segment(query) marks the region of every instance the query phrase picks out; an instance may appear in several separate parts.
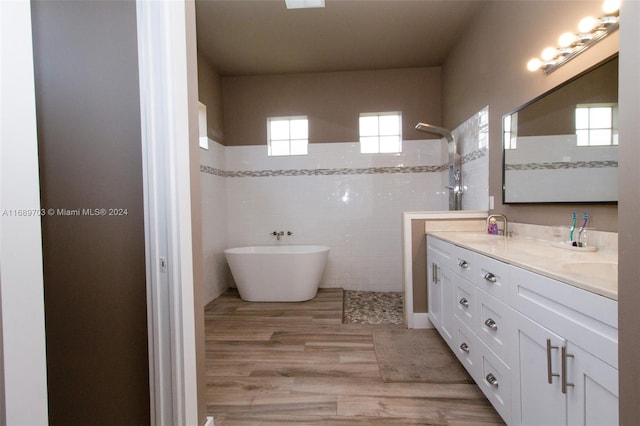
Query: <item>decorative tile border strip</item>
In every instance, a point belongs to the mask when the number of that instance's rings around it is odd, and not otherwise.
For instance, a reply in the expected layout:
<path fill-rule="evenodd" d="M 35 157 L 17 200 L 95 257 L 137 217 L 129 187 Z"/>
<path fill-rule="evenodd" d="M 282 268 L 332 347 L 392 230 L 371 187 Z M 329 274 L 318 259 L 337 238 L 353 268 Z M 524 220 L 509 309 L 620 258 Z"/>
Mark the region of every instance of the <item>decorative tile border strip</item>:
<path fill-rule="evenodd" d="M 590 168 L 618 168 L 618 161 L 608 160 L 606 161 L 590 161 L 568 162 L 533 163 L 519 164 L 510 164 L 505 166 L 505 170 L 510 171 L 533 170 L 556 170 L 567 169 Z"/>
<path fill-rule="evenodd" d="M 200 165 L 200 172 L 222 177 L 265 177 L 288 176 L 317 176 L 350 175 L 383 174 L 414 173 L 434 173 L 446 171 L 448 168 L 448 163 L 443 165 L 433 166 L 372 167 L 364 168 L 342 168 L 320 169 L 294 169 L 264 170 L 234 171 L 226 171 L 216 168 L 204 165 Z M 475 151 L 462 157 L 462 162 L 465 163 L 484 157 L 487 148 Z"/>
<path fill-rule="evenodd" d="M 200 172 L 213 175 L 222 177 L 226 177 L 226 172 L 223 170 L 216 168 L 204 165 L 200 165 Z"/>
<path fill-rule="evenodd" d="M 463 155 L 461 160 L 463 164 L 479 159 L 486 156 L 487 154 L 487 148 L 483 148 L 474 151 L 468 154 Z"/>

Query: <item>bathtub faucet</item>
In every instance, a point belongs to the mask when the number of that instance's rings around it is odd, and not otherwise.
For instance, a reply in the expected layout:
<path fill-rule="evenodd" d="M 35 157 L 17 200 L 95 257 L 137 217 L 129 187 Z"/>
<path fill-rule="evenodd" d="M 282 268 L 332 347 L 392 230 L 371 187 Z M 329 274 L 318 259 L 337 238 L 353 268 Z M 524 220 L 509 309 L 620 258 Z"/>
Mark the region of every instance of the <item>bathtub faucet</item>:
<path fill-rule="evenodd" d="M 280 241 L 280 238 L 285 235 L 285 232 L 283 231 L 274 231 L 270 234 L 276 236 L 277 240 Z M 286 235 L 290 236 L 292 233 L 291 231 L 287 231 Z"/>

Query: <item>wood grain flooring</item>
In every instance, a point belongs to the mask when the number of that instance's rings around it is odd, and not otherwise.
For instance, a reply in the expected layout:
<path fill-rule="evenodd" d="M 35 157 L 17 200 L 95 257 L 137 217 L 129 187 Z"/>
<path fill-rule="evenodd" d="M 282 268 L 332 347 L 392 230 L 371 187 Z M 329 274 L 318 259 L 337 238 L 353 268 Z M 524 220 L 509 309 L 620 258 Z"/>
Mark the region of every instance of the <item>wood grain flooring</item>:
<path fill-rule="evenodd" d="M 504 423 L 475 384 L 382 383 L 373 344 L 372 331 L 375 327 L 399 327 L 390 325 L 342 324 L 342 289 L 321 289 L 314 300 L 297 303 L 251 303 L 242 301 L 232 289 L 206 306 L 205 318 L 207 377 L 207 414 L 213 415 L 217 426 L 234 425 L 495 425 Z"/>

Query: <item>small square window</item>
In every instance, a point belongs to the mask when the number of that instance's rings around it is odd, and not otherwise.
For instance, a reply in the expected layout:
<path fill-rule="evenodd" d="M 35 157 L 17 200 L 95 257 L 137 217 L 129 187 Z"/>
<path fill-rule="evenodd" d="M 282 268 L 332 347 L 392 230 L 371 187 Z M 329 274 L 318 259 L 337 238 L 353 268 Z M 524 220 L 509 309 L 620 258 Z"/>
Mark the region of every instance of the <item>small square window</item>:
<path fill-rule="evenodd" d="M 268 118 L 267 122 L 268 136 L 268 156 L 308 155 L 308 120 L 305 115 L 304 117 L 288 117 Z"/>
<path fill-rule="evenodd" d="M 402 152 L 402 121 L 400 112 L 385 112 L 383 113 L 364 113 L 360 114 L 359 122 L 360 136 L 360 147 L 361 153 L 398 153 Z"/>

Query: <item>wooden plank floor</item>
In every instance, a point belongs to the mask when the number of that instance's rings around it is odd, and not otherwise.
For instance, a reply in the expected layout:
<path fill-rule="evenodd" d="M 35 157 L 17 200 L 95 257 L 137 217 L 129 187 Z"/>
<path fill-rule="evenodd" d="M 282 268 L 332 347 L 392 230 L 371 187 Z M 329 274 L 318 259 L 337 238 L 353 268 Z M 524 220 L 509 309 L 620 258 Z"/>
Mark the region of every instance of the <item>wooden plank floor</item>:
<path fill-rule="evenodd" d="M 216 425 L 399 425 L 419 424 L 440 425 L 495 425 L 504 423 L 475 384 L 385 383 L 381 380 L 373 344 L 372 331 L 374 327 L 399 327 L 386 325 L 342 324 L 342 289 L 321 289 L 314 300 L 298 303 L 244 303 L 234 291 L 229 291 L 208 305 L 205 314 L 207 377 L 207 413 L 214 416 Z"/>

